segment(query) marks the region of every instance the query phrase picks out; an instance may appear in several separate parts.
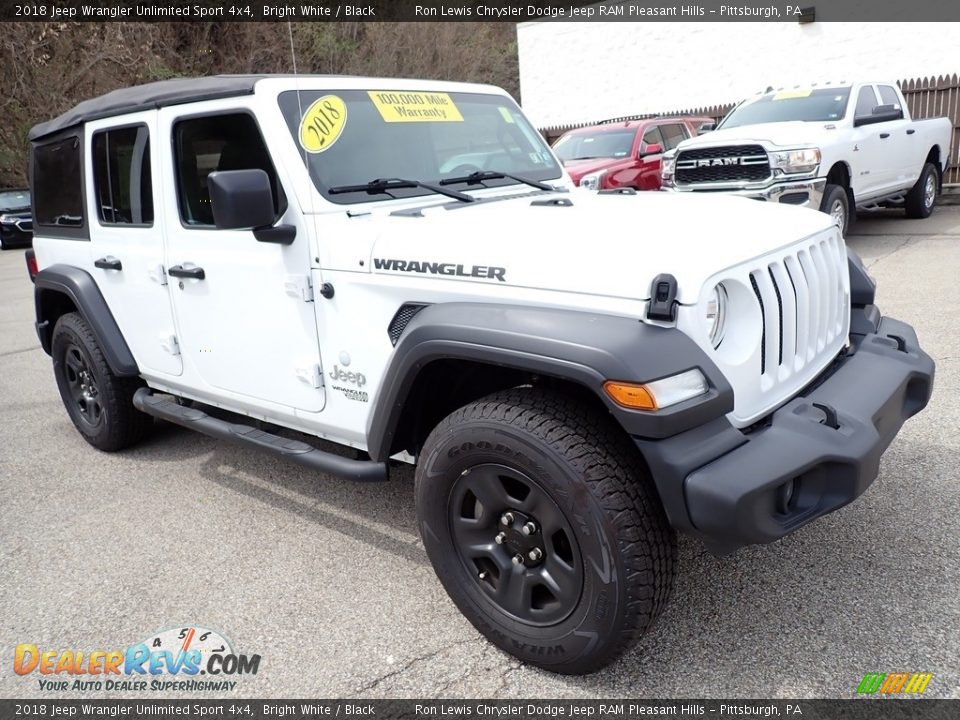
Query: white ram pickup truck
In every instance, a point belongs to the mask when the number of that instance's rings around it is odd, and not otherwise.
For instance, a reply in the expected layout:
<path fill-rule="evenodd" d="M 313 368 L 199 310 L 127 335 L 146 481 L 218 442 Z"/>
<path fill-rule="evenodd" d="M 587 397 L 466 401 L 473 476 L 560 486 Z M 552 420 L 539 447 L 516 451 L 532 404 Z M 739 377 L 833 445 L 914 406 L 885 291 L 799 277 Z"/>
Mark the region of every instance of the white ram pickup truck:
<path fill-rule="evenodd" d="M 723 119 L 715 131 L 684 141 L 662 161 L 663 189 L 678 191 L 722 191 L 763 200 L 815 208 L 831 215 L 845 234 L 859 209 L 870 210 L 880 207 L 904 207 L 909 218 L 924 218 L 930 216 L 948 164 L 952 125 L 947 118 L 912 120 L 899 88 L 894 83 L 857 83 L 772 91 L 742 102 Z"/>

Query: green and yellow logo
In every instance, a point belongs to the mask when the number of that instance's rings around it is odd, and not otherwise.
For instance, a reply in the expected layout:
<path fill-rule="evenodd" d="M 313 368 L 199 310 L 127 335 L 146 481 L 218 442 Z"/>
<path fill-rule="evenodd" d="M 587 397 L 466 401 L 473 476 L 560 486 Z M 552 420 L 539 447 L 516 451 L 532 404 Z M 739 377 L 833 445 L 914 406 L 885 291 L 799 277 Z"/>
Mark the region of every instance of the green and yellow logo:
<path fill-rule="evenodd" d="M 924 692 L 933 677 L 933 673 L 869 673 L 865 674 L 856 690 L 857 694 L 920 694 Z"/>

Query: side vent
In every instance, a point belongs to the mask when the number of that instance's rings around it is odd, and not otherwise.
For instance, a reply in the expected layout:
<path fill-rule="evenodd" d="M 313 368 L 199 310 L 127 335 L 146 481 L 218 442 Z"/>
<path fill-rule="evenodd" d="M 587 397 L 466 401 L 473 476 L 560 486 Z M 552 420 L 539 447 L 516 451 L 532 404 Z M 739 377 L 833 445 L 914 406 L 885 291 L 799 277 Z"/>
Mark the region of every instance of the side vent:
<path fill-rule="evenodd" d="M 392 345 L 396 345 L 408 324 L 419 311 L 428 306 L 428 304 L 422 303 L 404 303 L 397 311 L 388 326 L 388 335 L 391 341 Z"/>

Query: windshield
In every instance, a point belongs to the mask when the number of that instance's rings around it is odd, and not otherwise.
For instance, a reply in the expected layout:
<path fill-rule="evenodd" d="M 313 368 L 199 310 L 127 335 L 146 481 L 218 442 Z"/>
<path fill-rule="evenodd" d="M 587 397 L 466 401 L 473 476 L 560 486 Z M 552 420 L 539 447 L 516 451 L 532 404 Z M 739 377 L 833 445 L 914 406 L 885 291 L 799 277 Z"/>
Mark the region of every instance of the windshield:
<path fill-rule="evenodd" d="M 851 88 L 822 88 L 818 89 L 792 90 L 767 94 L 757 99 L 745 102 L 731 111 L 718 128 L 730 128 L 756 124 L 792 121 L 824 122 L 840 120 L 844 115 Z"/>
<path fill-rule="evenodd" d="M 523 116 L 514 102 L 506 97 L 486 94 L 349 90 L 343 91 L 321 91 L 281 92 L 278 103 L 292 135 L 297 142 L 314 184 L 332 203 L 354 203 L 433 194 L 433 190 L 420 186 L 390 187 L 383 192 L 343 191 L 344 187 L 365 185 L 375 180 L 398 178 L 430 184 L 483 171 L 505 173 L 536 181 L 561 178 L 562 171 L 539 134 Z M 482 180 L 482 184 L 453 184 L 446 187 L 461 191 L 486 187 L 518 184 L 516 179 L 501 177 Z"/>
<path fill-rule="evenodd" d="M 0 191 L 0 210 L 30 208 L 30 193 L 26 190 L 13 190 L 11 191 Z"/>
<path fill-rule="evenodd" d="M 604 158 L 622 158 L 630 155 L 636 131 L 634 130 L 607 131 L 600 130 L 589 132 L 577 132 L 568 134 L 560 138 L 554 147 L 554 151 L 562 162 L 585 159 Z"/>

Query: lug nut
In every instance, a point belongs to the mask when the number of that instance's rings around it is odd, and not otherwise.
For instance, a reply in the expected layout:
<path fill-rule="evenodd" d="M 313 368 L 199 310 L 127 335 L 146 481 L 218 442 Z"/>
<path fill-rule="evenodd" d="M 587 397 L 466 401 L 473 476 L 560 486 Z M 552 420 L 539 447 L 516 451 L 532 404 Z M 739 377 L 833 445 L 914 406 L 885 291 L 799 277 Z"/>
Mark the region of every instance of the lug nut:
<path fill-rule="evenodd" d="M 529 552 L 528 556 L 530 560 L 535 562 L 540 560 L 543 556 L 543 551 L 539 548 L 534 548 Z"/>
<path fill-rule="evenodd" d="M 500 532 L 500 533 L 496 535 L 494 539 L 497 544 L 501 545 L 505 542 L 506 538 L 506 533 L 502 532 Z"/>
<path fill-rule="evenodd" d="M 522 555 L 521 554 L 517 554 L 513 556 L 512 561 L 514 565 L 520 565 L 524 564 L 524 560 Z"/>
<path fill-rule="evenodd" d="M 507 526 L 511 525 L 514 521 L 514 515 L 510 512 L 505 512 L 501 517 L 500 521 L 503 526 Z"/>
<path fill-rule="evenodd" d="M 531 535 L 537 533 L 537 528 L 534 522 L 528 522 L 523 525 L 522 530 L 523 534 L 527 535 Z"/>

